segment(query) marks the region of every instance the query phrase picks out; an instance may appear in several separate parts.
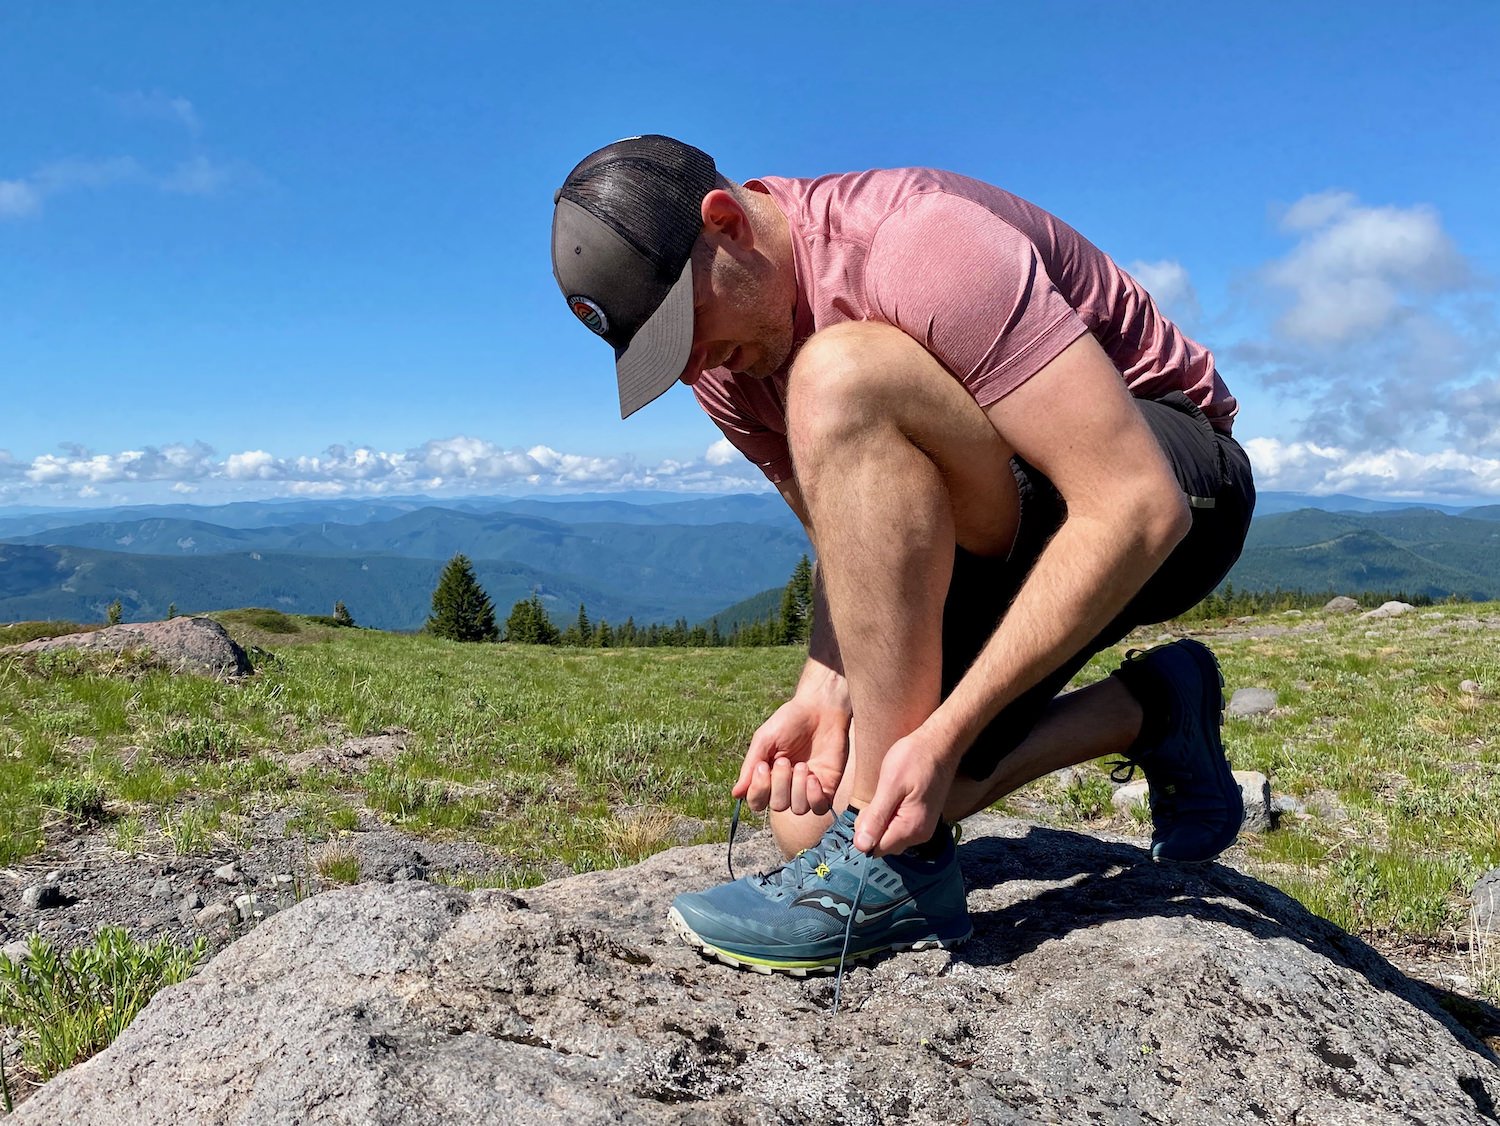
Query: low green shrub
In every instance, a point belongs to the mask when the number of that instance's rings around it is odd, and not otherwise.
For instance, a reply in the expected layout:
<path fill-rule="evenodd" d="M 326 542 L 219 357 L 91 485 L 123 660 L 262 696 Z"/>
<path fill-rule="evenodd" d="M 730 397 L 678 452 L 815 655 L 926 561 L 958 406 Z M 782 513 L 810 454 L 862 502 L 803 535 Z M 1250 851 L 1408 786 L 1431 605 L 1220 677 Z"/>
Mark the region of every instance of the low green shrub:
<path fill-rule="evenodd" d="M 17 963 L 0 957 L 0 1021 L 18 1031 L 23 1064 L 41 1082 L 104 1049 L 125 1029 L 158 990 L 186 979 L 206 954 L 206 940 L 200 938 L 188 949 L 164 939 L 150 945 L 134 942 L 124 928 L 105 927 L 96 934 L 93 941 L 64 955 L 50 942 L 37 935 L 31 936 L 27 957 Z"/>
<path fill-rule="evenodd" d="M 107 795 L 104 785 L 97 778 L 87 775 L 65 775 L 34 783 L 31 788 L 32 797 L 40 806 L 78 821 L 99 821 L 104 819 L 104 803 Z"/>

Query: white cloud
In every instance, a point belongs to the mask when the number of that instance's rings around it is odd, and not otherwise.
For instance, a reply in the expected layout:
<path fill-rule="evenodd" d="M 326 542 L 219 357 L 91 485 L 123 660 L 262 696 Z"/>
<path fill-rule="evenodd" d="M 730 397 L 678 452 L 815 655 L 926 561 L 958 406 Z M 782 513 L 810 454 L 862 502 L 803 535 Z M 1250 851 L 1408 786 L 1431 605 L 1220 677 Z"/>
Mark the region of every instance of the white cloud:
<path fill-rule="evenodd" d="M 131 186 L 172 194 L 204 196 L 216 194 L 233 185 L 264 183 L 265 178 L 253 166 L 241 161 L 216 161 L 200 155 L 180 162 L 166 172 L 153 172 L 134 157 L 127 156 L 99 159 L 68 159 L 46 163 L 24 178 L 0 181 L 0 219 L 17 218 L 38 214 L 48 198 L 68 193 Z"/>
<path fill-rule="evenodd" d="M 41 196 L 35 187 L 23 180 L 0 180 L 0 218 L 19 218 L 36 213 L 41 207 Z"/>
<path fill-rule="evenodd" d="M 1178 261 L 1165 259 L 1153 262 L 1138 260 L 1127 265 L 1127 272 L 1142 284 L 1159 307 L 1174 320 L 1186 326 L 1201 319 L 1202 311 L 1187 269 Z"/>
<path fill-rule="evenodd" d="M 168 193 L 205 196 L 212 195 L 237 182 L 257 180 L 259 176 L 249 166 L 239 163 L 217 162 L 200 155 L 181 162 L 170 172 L 158 178 L 157 187 Z"/>
<path fill-rule="evenodd" d="M 220 456 L 201 442 L 105 453 L 74 447 L 21 462 L 0 451 L 0 476 L 22 476 L 36 495 L 58 495 L 62 489 L 116 484 L 143 485 L 168 482 L 173 493 L 188 493 L 217 486 L 219 491 L 258 487 L 289 495 L 314 496 L 366 495 L 420 491 L 476 491 L 516 487 L 561 491 L 665 488 L 677 491 L 761 491 L 767 486 L 758 471 L 738 458 L 722 458 L 718 442 L 702 458 L 668 459 L 645 466 L 629 455 L 607 456 L 569 453 L 541 444 L 523 450 L 502 448 L 480 438 L 458 436 L 432 440 L 407 451 L 383 451 L 368 447 L 333 446 L 317 454 L 280 457 L 259 448 Z"/>
<path fill-rule="evenodd" d="M 1487 498 L 1500 495 L 1500 460 L 1452 449 L 1424 452 L 1394 446 L 1364 452 L 1300 441 L 1286 442 L 1272 438 L 1251 438 L 1243 442 L 1253 466 L 1258 490 L 1296 491 L 1320 495 L 1339 493 L 1399 499 L 1432 496 Z"/>
<path fill-rule="evenodd" d="M 102 159 L 68 159 L 51 162 L 39 168 L 29 179 L 41 194 L 50 195 L 73 190 L 96 190 L 123 184 L 148 182 L 150 178 L 144 167 L 133 157 L 124 156 Z"/>
<path fill-rule="evenodd" d="M 739 452 L 727 438 L 721 438 L 708 447 L 704 455 L 705 463 L 712 466 L 721 466 L 732 464 L 739 455 Z"/>
<path fill-rule="evenodd" d="M 148 120 L 157 120 L 177 124 L 196 134 L 202 125 L 192 101 L 184 97 L 168 95 L 160 91 L 129 91 L 113 96 L 114 105 L 126 116 Z"/>
<path fill-rule="evenodd" d="M 1277 402 L 1280 437 L 1347 451 L 1349 456 L 1398 449 L 1420 451 L 1463 449 L 1481 455 L 1500 452 L 1500 427 L 1491 421 L 1500 405 L 1500 324 L 1492 291 L 1468 262 L 1432 207 L 1370 206 L 1346 191 L 1326 191 L 1299 199 L 1279 216 L 1278 228 L 1293 239 L 1290 250 L 1255 273 L 1253 294 L 1268 304 L 1272 322 L 1255 338 L 1217 347 L 1222 371 L 1244 403 L 1256 388 L 1243 380 L 1251 374 Z"/>
<path fill-rule="evenodd" d="M 1268 282 L 1291 297 L 1278 328 L 1289 339 L 1315 345 L 1335 345 L 1388 326 L 1408 307 L 1412 296 L 1460 289 L 1469 279 L 1468 267 L 1431 208 L 1364 207 L 1348 192 L 1325 192 L 1298 200 L 1282 216 L 1281 229 L 1302 236 L 1297 246 L 1267 269 Z"/>

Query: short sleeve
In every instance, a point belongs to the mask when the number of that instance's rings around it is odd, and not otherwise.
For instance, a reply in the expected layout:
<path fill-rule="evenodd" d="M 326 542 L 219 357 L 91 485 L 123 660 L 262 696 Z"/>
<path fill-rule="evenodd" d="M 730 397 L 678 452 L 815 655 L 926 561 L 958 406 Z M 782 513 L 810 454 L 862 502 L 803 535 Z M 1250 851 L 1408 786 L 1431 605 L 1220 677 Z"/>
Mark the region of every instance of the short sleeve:
<path fill-rule="evenodd" d="M 789 445 L 785 435 L 786 426 L 784 405 L 770 379 L 757 379 L 748 387 L 742 387 L 734 377 L 706 371 L 692 387 L 700 405 L 734 447 L 759 468 L 774 485 L 794 477 Z"/>
<path fill-rule="evenodd" d="M 935 191 L 911 199 L 884 219 L 873 240 L 866 266 L 866 290 L 876 315 L 921 342 L 974 396 L 980 406 L 990 406 L 1039 371 L 1086 331 L 1086 325 L 1052 282 L 1034 244 L 1016 228 L 974 201 Z"/>

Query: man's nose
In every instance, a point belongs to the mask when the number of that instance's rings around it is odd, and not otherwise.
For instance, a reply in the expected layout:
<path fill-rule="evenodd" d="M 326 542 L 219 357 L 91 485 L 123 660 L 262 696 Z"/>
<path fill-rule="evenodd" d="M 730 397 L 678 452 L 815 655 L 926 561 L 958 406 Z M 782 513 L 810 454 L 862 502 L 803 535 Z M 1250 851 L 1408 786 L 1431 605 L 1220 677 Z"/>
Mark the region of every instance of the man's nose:
<path fill-rule="evenodd" d="M 688 360 L 678 379 L 685 384 L 692 385 L 702 375 L 707 358 L 707 345 L 695 345 L 690 354 Z"/>

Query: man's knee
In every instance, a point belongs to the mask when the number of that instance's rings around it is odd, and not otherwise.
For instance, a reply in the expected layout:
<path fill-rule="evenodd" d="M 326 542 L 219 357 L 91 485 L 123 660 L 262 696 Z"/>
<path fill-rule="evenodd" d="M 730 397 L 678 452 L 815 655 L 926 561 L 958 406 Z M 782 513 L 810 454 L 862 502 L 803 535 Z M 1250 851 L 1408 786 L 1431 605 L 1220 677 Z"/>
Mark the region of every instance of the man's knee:
<path fill-rule="evenodd" d="M 868 322 L 847 322 L 821 331 L 809 339 L 798 352 L 790 374 L 787 403 L 788 435 L 795 452 L 798 447 L 808 448 L 891 415 L 891 408 L 903 377 L 909 389 L 914 367 L 936 364 L 930 355 L 906 334 L 890 326 Z"/>

